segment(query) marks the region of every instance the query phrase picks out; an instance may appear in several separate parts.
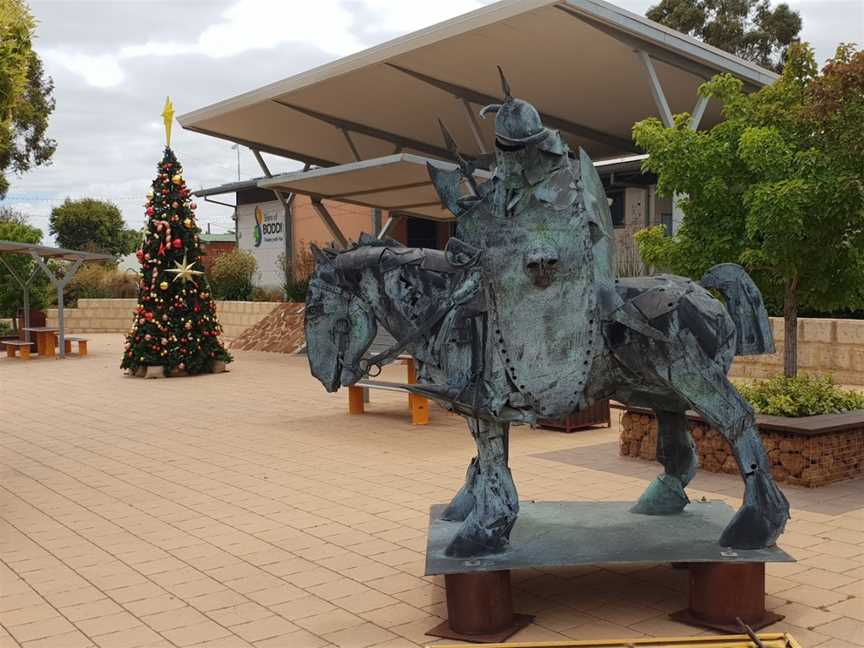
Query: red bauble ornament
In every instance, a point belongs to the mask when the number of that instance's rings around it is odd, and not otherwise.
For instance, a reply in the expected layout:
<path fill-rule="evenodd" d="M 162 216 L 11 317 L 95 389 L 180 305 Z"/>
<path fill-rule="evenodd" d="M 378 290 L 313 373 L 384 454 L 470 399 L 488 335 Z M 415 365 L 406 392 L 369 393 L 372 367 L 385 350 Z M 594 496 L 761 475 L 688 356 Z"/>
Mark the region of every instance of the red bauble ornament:
<path fill-rule="evenodd" d="M 175 238 L 172 242 L 172 244 L 173 248 L 178 249 L 182 248 L 183 244 L 181 239 L 177 238 Z"/>
<path fill-rule="evenodd" d="M 139 249 L 136 253 L 136 257 L 138 258 L 139 262 L 143 262 L 145 257 L 144 254 L 143 250 Z"/>
<path fill-rule="evenodd" d="M 152 321 L 152 320 L 154 316 L 152 312 L 150 312 L 148 311 L 144 313 L 144 316 L 147 321 Z"/>
<path fill-rule="evenodd" d="M 152 207 L 148 207 L 145 212 L 147 216 L 153 216 L 154 212 L 154 210 Z"/>

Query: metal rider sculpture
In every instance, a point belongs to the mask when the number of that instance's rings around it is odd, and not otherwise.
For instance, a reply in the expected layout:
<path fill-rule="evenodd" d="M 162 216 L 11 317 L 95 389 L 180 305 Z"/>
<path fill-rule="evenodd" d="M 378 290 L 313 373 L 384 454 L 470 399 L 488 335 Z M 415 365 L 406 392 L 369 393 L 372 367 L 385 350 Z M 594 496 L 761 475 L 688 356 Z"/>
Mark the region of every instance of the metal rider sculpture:
<path fill-rule="evenodd" d="M 697 456 L 686 425 L 685 410 L 697 410 L 729 442 L 744 481 L 744 502 L 719 539 L 720 545 L 743 549 L 768 547 L 781 535 L 788 517 L 788 503 L 771 476 L 767 457 L 756 429 L 754 412 L 725 377 L 734 356 L 772 352 L 773 342 L 760 292 L 741 267 L 728 263 L 712 268 L 699 282 L 668 275 L 616 280 L 611 220 L 603 186 L 588 156 L 582 150 L 575 159 L 558 133 L 544 127 L 534 106 L 514 97 L 502 75 L 505 103 L 485 107 L 480 115 L 495 114 L 496 168 L 491 181 L 477 185 L 471 164 L 460 157 L 446 131 L 444 135 L 461 168 L 450 172 L 430 165 L 429 172 L 443 202 L 458 219 L 457 237 L 443 254 L 364 239 L 353 250 L 339 253 L 315 251 L 318 262 L 307 300 L 306 336 L 311 370 L 330 392 L 353 383 L 403 351 L 414 354 L 419 364 L 419 384 L 404 387 L 434 399 L 464 416 L 478 448 L 463 486 L 442 517 L 463 522 L 446 554 L 467 557 L 504 551 L 518 513 L 518 498 L 507 462 L 509 425 L 565 416 L 602 398 L 654 409 L 658 423 L 658 459 L 664 468 L 632 508 L 635 514 L 669 515 L 681 512 L 689 501 L 684 490 L 697 469 Z M 371 361 L 362 359 L 374 336 L 377 321 L 397 339 L 396 346 Z M 708 293 L 709 287 L 724 295 L 725 305 Z"/>

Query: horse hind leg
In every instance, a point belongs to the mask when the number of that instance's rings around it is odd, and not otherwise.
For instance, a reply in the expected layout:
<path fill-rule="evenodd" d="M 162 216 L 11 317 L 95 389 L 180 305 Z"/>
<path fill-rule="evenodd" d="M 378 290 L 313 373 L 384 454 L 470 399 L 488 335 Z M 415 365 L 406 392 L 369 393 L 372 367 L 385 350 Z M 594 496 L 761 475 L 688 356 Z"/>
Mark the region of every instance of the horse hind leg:
<path fill-rule="evenodd" d="M 670 386 L 723 435 L 729 444 L 738 465 L 745 487 L 742 505 L 721 535 L 720 545 L 741 549 L 758 549 L 773 545 L 782 533 L 789 518 L 789 503 L 771 475 L 770 464 L 758 433 L 752 408 L 735 389 L 719 366 L 711 362 L 705 363 L 687 354 L 671 365 L 669 374 Z"/>
<path fill-rule="evenodd" d="M 698 467 L 698 456 L 695 450 L 695 445 L 687 429 L 687 419 L 684 411 L 675 411 L 655 410 L 658 428 L 657 447 L 657 458 L 664 468 L 664 473 L 655 478 L 631 510 L 635 513 L 649 515 L 668 515 L 680 513 L 689 502 L 684 489 L 692 479 Z"/>

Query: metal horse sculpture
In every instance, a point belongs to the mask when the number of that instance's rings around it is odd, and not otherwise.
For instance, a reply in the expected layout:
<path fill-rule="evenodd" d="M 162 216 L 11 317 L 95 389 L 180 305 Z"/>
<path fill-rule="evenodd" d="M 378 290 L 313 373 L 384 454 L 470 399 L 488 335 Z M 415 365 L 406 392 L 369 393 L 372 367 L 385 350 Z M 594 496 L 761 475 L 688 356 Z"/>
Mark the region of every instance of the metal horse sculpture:
<path fill-rule="evenodd" d="M 311 371 L 330 392 L 372 374 L 403 351 L 418 359 L 418 385 L 404 387 L 431 398 L 464 416 L 478 448 L 464 484 L 442 516 L 463 523 L 445 553 L 461 558 L 505 551 L 519 510 L 518 497 L 508 464 L 508 426 L 564 416 L 606 397 L 655 410 L 658 423 L 658 458 L 664 469 L 631 509 L 637 514 L 669 515 L 681 512 L 689 501 L 684 490 L 697 468 L 697 455 L 686 425 L 685 410 L 697 410 L 729 442 L 744 481 L 744 502 L 719 539 L 720 545 L 744 549 L 774 545 L 788 518 L 788 502 L 775 483 L 756 428 L 754 412 L 726 377 L 734 356 L 772 352 L 773 344 L 761 295 L 745 271 L 732 263 L 713 267 L 699 282 L 668 275 L 615 280 L 611 218 L 602 182 L 585 152 L 574 158 L 557 132 L 544 128 L 533 105 L 512 97 L 502 74 L 506 102 L 483 109 L 481 115 L 496 113 L 496 170 L 489 182 L 476 184 L 471 164 L 460 158 L 446 130 L 444 135 L 461 168 L 451 171 L 428 167 L 443 202 L 458 219 L 457 235 L 443 252 L 414 249 L 364 236 L 356 247 L 344 252 L 314 250 L 318 262 L 307 300 L 306 335 Z M 385 352 L 363 359 L 380 323 L 398 342 Z M 723 294 L 725 305 L 713 297 L 707 288 Z"/>

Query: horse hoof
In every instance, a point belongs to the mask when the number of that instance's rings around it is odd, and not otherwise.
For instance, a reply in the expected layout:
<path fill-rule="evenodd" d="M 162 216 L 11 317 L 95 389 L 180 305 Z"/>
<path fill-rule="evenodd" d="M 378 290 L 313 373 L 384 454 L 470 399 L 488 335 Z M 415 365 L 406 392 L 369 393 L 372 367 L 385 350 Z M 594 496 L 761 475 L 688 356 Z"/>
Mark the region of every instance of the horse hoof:
<path fill-rule="evenodd" d="M 774 545 L 785 529 L 786 521 L 790 518 L 788 501 L 769 474 L 763 470 L 757 469 L 746 476 L 744 503 L 727 526 L 720 538 L 720 545 L 738 549 L 760 549 Z"/>
<path fill-rule="evenodd" d="M 689 500 L 679 479 L 673 476 L 664 474 L 657 477 L 649 486 L 637 502 L 630 510 L 633 513 L 647 515 L 670 515 L 680 513 L 689 502 Z"/>
<path fill-rule="evenodd" d="M 761 549 L 774 545 L 782 532 L 784 525 L 772 521 L 762 512 L 754 506 L 745 504 L 735 515 L 720 537 L 719 545 L 736 549 Z"/>
<path fill-rule="evenodd" d="M 446 556 L 456 558 L 471 558 L 500 553 L 506 550 L 509 544 L 507 538 L 491 535 L 485 532 L 478 527 L 472 525 L 467 528 L 463 526 L 444 551 Z"/>

